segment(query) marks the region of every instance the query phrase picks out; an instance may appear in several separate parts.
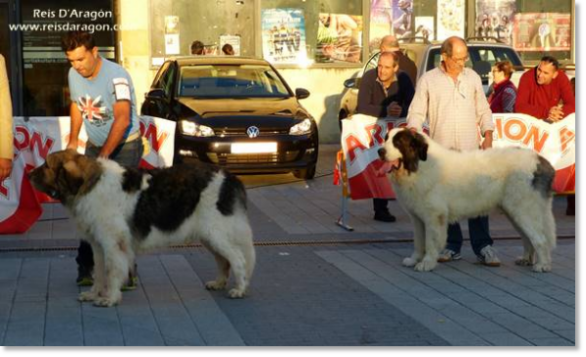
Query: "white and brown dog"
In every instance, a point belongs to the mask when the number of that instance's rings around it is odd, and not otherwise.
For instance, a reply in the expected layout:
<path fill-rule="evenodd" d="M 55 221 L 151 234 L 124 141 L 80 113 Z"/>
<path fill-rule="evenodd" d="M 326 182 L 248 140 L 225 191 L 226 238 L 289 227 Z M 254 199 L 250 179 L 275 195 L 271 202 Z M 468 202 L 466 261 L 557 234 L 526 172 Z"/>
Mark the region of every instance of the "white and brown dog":
<path fill-rule="evenodd" d="M 414 253 L 403 261 L 404 266 L 412 266 L 419 271 L 430 271 L 436 267 L 439 253 L 445 246 L 447 238 L 447 225 L 461 219 L 486 215 L 495 207 L 501 208 L 521 235 L 525 249 L 523 257 L 515 262 L 520 265 L 532 265 L 535 272 L 546 272 L 551 270 L 551 252 L 556 244 L 555 222 L 552 210 L 552 183 L 556 172 L 548 161 L 531 150 L 519 148 L 496 148 L 484 151 L 459 152 L 447 149 L 436 143 L 427 136 L 403 128 L 390 130 L 383 148 L 379 150 L 379 157 L 391 166 L 389 175 L 398 199 L 409 215 L 414 225 Z"/>
<path fill-rule="evenodd" d="M 148 171 L 123 167 L 111 160 L 89 158 L 72 150 L 51 153 L 44 164 L 31 172 L 30 180 L 37 189 L 62 202 L 76 220 L 79 230 L 85 234 L 93 249 L 95 265 L 94 272 L 94 284 L 91 290 L 81 293 L 79 297 L 80 301 L 93 301 L 96 306 L 113 306 L 122 300 L 121 288 L 135 259 L 135 252 L 145 249 L 200 240 L 215 256 L 219 271 L 216 280 L 206 283 L 206 288 L 213 290 L 225 289 L 231 268 L 235 279 L 235 287 L 228 292 L 231 298 L 243 297 L 249 285 L 255 263 L 255 254 L 246 206 L 246 193 L 243 184 L 234 176 L 222 170 L 203 164 L 167 168 Z"/>

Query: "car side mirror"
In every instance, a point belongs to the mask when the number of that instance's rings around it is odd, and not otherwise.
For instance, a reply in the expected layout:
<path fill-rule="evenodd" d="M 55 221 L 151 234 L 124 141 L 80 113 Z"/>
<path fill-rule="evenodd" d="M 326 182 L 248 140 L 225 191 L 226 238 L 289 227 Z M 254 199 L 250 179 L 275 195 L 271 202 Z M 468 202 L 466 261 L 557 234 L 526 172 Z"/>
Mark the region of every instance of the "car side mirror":
<path fill-rule="evenodd" d="M 295 95 L 297 98 L 298 99 L 304 99 L 310 96 L 310 92 L 307 90 L 303 88 L 297 88 L 295 91 Z"/>
<path fill-rule="evenodd" d="M 163 89 L 160 89 L 156 88 L 158 89 L 153 89 L 149 91 L 149 92 L 145 94 L 145 98 L 150 99 L 162 99 L 166 97 L 166 95 Z"/>
<path fill-rule="evenodd" d="M 361 78 L 351 78 L 344 81 L 344 87 L 348 88 L 349 89 L 358 89 L 360 85 Z"/>

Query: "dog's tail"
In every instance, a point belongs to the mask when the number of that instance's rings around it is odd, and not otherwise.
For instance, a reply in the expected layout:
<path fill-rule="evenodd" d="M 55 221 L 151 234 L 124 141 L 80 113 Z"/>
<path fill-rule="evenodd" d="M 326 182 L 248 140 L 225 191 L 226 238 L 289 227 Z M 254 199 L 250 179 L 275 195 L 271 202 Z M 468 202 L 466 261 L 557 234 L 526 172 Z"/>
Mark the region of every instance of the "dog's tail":
<path fill-rule="evenodd" d="M 234 196 L 236 201 L 236 203 L 240 203 L 245 210 L 247 209 L 247 196 L 245 187 L 238 177 L 226 171 L 226 182 L 232 187 Z"/>

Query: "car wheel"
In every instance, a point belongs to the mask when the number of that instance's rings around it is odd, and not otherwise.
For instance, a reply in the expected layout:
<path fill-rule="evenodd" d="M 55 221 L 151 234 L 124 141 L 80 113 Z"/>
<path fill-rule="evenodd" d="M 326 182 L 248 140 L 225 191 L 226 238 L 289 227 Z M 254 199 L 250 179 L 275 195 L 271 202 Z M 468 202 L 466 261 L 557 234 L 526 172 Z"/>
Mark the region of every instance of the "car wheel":
<path fill-rule="evenodd" d="M 305 180 L 310 180 L 314 178 L 316 171 L 316 164 L 305 169 L 299 170 L 294 171 L 293 173 L 295 177 Z"/>

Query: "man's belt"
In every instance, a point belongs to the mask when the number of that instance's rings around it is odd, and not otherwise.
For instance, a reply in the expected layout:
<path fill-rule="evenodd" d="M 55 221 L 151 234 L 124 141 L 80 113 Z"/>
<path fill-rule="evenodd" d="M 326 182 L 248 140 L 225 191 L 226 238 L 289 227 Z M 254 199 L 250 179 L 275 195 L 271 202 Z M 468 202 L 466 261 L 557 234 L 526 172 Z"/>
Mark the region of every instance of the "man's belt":
<path fill-rule="evenodd" d="M 129 135 L 124 141 L 117 145 L 118 146 L 127 143 L 129 143 L 141 137 L 140 130 L 137 130 L 137 131 Z M 94 143 L 88 138 L 88 142 L 95 146 L 100 147 L 101 147 L 101 145 L 97 145 Z"/>

